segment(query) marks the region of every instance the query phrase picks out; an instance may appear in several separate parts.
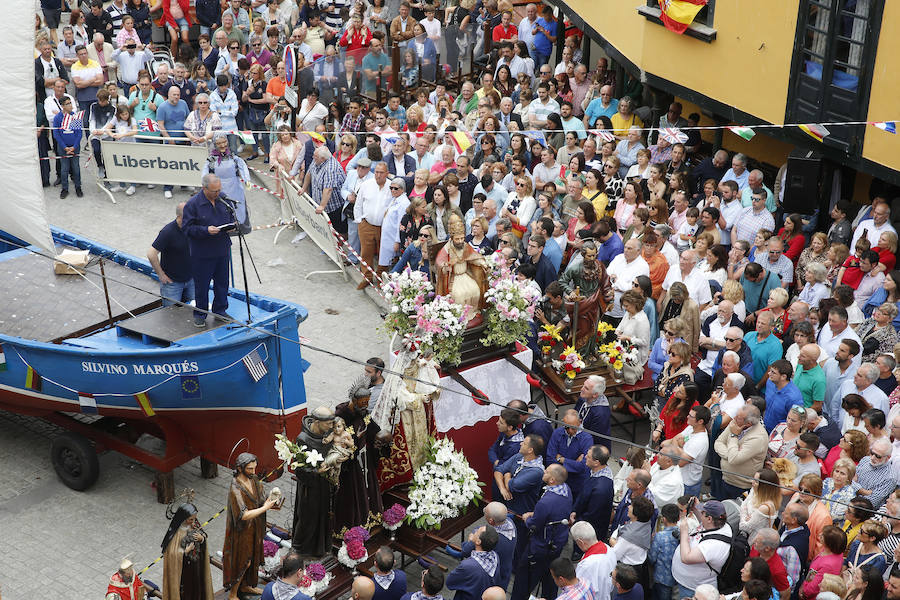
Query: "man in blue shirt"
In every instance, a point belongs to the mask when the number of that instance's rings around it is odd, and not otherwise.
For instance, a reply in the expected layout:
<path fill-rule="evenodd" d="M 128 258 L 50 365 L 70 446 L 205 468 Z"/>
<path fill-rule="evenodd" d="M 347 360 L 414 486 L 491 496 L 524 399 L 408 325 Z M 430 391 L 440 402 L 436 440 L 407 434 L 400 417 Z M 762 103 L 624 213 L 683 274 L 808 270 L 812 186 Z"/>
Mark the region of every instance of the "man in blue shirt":
<path fill-rule="evenodd" d="M 373 578 L 375 582 L 375 593 L 371 600 L 399 600 L 407 593 L 407 578 L 405 572 L 401 569 L 395 569 L 395 557 L 392 549 L 387 546 L 382 546 L 375 553 L 375 569 L 373 573 Z"/>
<path fill-rule="evenodd" d="M 537 272 L 535 276 L 535 282 L 539 285 L 542 292 L 546 289 L 547 285 L 558 278 L 557 273 L 548 257 L 542 253 L 547 242 L 547 238 L 540 234 L 531 236 L 528 242 L 527 251 L 528 259 L 535 265 Z M 555 242 L 550 242 L 555 245 Z"/>
<path fill-rule="evenodd" d="M 231 240 L 227 233 L 220 230 L 220 226 L 234 222 L 234 217 L 220 196 L 222 187 L 220 179 L 211 173 L 201 177 L 202 190 L 190 199 L 185 206 L 184 213 L 183 228 L 188 237 L 193 265 L 193 275 L 196 297 L 196 309 L 194 313 L 194 325 L 199 328 L 205 327 L 209 305 L 209 287 L 212 280 L 214 294 L 212 312 L 227 318 L 226 310 L 228 306 L 228 262 L 230 254 Z"/>
<path fill-rule="evenodd" d="M 519 452 L 493 471 L 494 480 L 509 511 L 516 517 L 533 511 L 540 494 L 544 472 L 544 463 L 542 457 L 545 447 L 543 440 L 538 434 L 530 434 L 521 442 Z M 521 518 L 515 518 L 514 523 L 517 530 L 517 545 L 515 555 L 516 562 L 522 553 L 528 540 L 528 533 Z"/>
<path fill-rule="evenodd" d="M 157 120 L 164 143 L 171 144 L 185 144 L 187 140 L 184 131 L 184 123 L 191 110 L 185 101 L 180 99 L 182 90 L 176 85 L 171 85 L 168 89 L 166 102 L 162 103 L 157 110 Z M 167 200 L 172 198 L 173 185 L 164 185 L 164 196 Z"/>
<path fill-rule="evenodd" d="M 608 450 L 605 446 L 597 444 L 591 447 L 585 456 L 585 467 L 589 475 L 580 495 L 574 503 L 572 517 L 573 521 L 586 521 L 592 525 L 599 539 L 607 539 L 608 529 L 612 514 L 613 498 L 613 475 L 607 464 L 610 455 Z"/>
<path fill-rule="evenodd" d="M 177 204 L 175 220 L 167 224 L 159 233 L 153 243 L 147 255 L 151 265 L 157 273 L 160 283 L 160 294 L 163 298 L 163 306 L 170 306 L 175 302 L 188 303 L 194 300 L 195 294 L 188 238 L 182 228 L 183 222 L 183 211 L 186 203 Z"/>
<path fill-rule="evenodd" d="M 499 535 L 494 527 L 485 525 L 469 535 L 469 540 L 474 546 L 468 557 L 463 559 L 453 571 L 448 574 L 446 581 L 447 588 L 455 591 L 454 600 L 480 600 L 485 590 L 494 584 L 500 558 L 494 550 L 497 544 Z"/>
<path fill-rule="evenodd" d="M 559 24 L 553 15 L 553 9 L 550 5 L 545 5 L 542 10 L 542 17 L 538 18 L 533 27 L 534 35 L 534 50 L 535 68 L 538 69 L 548 61 L 557 37 Z"/>
<path fill-rule="evenodd" d="M 542 480 L 546 485 L 545 491 L 536 504 L 533 511 L 521 515 L 530 534 L 527 549 L 517 564 L 515 581 L 510 600 L 526 600 L 540 582 L 542 597 L 556 598 L 556 585 L 549 573 L 549 564 L 560 555 L 568 539 L 568 524 L 573 504 L 571 492 L 567 483 L 567 470 L 561 464 L 551 464 L 544 471 Z"/>
<path fill-rule="evenodd" d="M 368 53 L 364 56 L 362 61 L 363 79 L 363 93 L 369 93 L 374 91 L 378 80 L 378 74 L 380 70 L 390 66 L 390 58 L 387 54 L 383 52 L 383 43 L 379 38 L 374 38 L 371 42 Z M 389 70 L 383 74 L 386 78 L 389 74 Z"/>
<path fill-rule="evenodd" d="M 521 400 L 512 400 L 508 402 L 507 407 L 517 410 L 522 414 L 527 413 L 523 430 L 523 432 L 526 437 L 532 434 L 536 434 L 542 439 L 543 443 L 541 450 L 537 454 L 542 457 L 553 432 L 553 426 L 547 419 L 542 410 L 534 403 L 528 404 Z"/>
<path fill-rule="evenodd" d="M 601 220 L 595 226 L 595 236 L 601 243 L 598 253 L 598 258 L 607 268 L 612 260 L 617 256 L 624 253 L 624 245 L 622 240 L 617 233 L 610 230 L 609 225 L 606 220 Z"/>
<path fill-rule="evenodd" d="M 519 453 L 520 445 L 524 438 L 519 426 L 523 419 L 519 412 L 510 408 L 501 409 L 497 424 L 499 433 L 498 437 L 488 450 L 488 457 L 493 469 L 497 468 L 512 457 Z"/>
<path fill-rule="evenodd" d="M 585 429 L 592 433 L 593 443 L 602 445 L 611 451 L 611 441 L 609 437 L 602 437 L 594 434 L 602 434 L 606 436 L 611 435 L 611 411 L 608 400 L 605 395 L 606 383 L 604 378 L 593 374 L 585 380 L 579 397 L 574 408 L 578 413 Z"/>
<path fill-rule="evenodd" d="M 60 165 L 60 176 L 62 188 L 59 198 L 63 199 L 68 196 L 69 177 L 70 173 L 75 187 L 77 197 L 83 197 L 79 158 L 79 144 L 83 134 L 82 120 L 83 112 L 80 117 L 73 114 L 74 107 L 72 98 L 66 94 L 60 102 L 62 110 L 55 116 L 52 123 L 53 129 L 53 135 L 60 151 L 59 161 Z"/>
<path fill-rule="evenodd" d="M 781 341 L 772 333 L 774 318 L 771 312 L 763 312 L 758 315 L 756 322 L 756 331 L 747 332 L 744 337 L 744 342 L 749 346 L 753 362 L 753 378 L 757 388 L 762 389 L 766 382 L 767 370 L 771 364 L 783 356 L 783 347 Z"/>
<path fill-rule="evenodd" d="M 804 404 L 802 392 L 791 380 L 794 371 L 789 360 L 781 359 L 773 362 L 768 369 L 768 380 L 765 384 L 765 393 L 766 407 L 764 415 L 764 425 L 769 433 L 780 423 L 785 422 L 787 415 L 793 405 L 803 408 Z"/>
<path fill-rule="evenodd" d="M 553 267 L 555 273 L 559 272 L 563 256 L 563 252 L 558 243 L 553 240 L 554 224 L 552 219 L 548 217 L 544 217 L 533 223 L 532 235 L 540 234 L 550 243 L 545 243 L 542 254 L 548 258 Z"/>
<path fill-rule="evenodd" d="M 577 498 L 586 477 L 582 460 L 593 443 L 592 435 L 581 429 L 582 422 L 575 410 L 570 409 L 565 412 L 563 419 L 564 426 L 556 429 L 550 439 L 547 449 L 547 463 L 559 463 L 568 473 L 566 481 L 572 492 L 574 498 Z"/>

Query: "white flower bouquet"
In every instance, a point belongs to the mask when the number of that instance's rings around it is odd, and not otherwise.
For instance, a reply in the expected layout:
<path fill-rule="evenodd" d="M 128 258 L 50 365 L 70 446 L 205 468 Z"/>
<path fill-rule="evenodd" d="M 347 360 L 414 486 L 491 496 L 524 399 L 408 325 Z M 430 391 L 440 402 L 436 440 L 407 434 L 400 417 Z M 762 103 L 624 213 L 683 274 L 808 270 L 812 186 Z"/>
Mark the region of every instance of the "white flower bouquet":
<path fill-rule="evenodd" d="M 410 504 L 407 508 L 406 519 L 412 525 L 421 529 L 439 529 L 442 519 L 457 517 L 470 503 L 482 500 L 481 484 L 476 472 L 469 464 L 464 455 L 455 449 L 453 442 L 447 438 L 437 439 L 430 438 L 428 444 L 426 461 L 416 473 L 409 491 Z"/>
<path fill-rule="evenodd" d="M 454 303 L 449 296 L 436 296 L 431 302 L 418 306 L 415 321 L 416 334 L 421 341 L 420 349 L 422 354 L 426 356 L 432 354 L 438 363 L 453 365 L 458 364 L 460 360 L 460 349 L 462 342 L 462 334 L 467 326 L 469 307 Z"/>
<path fill-rule="evenodd" d="M 402 336 L 411 333 L 415 327 L 414 318 L 418 309 L 434 296 L 434 288 L 424 273 L 407 269 L 400 273 L 391 273 L 381 286 L 382 292 L 391 305 L 390 311 L 385 318 L 385 326 L 389 332 L 398 334 Z"/>
<path fill-rule="evenodd" d="M 310 450 L 304 445 L 299 445 L 292 441 L 282 434 L 275 434 L 276 441 L 274 445 L 279 459 L 289 464 L 291 469 L 298 469 L 315 468 L 324 460 L 324 456 L 315 449 Z"/>

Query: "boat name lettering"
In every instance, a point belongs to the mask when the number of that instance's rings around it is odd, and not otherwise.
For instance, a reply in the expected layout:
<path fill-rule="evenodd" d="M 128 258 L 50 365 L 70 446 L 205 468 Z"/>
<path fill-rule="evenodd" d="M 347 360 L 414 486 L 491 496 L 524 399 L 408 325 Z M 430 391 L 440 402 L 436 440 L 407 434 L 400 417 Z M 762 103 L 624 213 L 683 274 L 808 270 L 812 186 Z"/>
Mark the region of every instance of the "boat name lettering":
<path fill-rule="evenodd" d="M 199 372 L 199 364 L 195 361 L 185 361 L 178 363 L 152 364 L 132 364 L 133 375 L 173 375 L 185 373 Z M 103 374 L 125 375 L 129 375 L 129 369 L 127 365 L 85 361 L 81 362 L 83 372 Z"/>

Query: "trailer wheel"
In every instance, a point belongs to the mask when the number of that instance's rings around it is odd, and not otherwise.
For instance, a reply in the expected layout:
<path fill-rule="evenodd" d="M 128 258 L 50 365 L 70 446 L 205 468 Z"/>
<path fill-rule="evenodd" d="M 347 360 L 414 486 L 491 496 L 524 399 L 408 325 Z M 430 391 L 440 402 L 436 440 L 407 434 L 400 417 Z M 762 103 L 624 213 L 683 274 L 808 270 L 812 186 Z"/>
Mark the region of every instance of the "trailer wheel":
<path fill-rule="evenodd" d="M 53 439 L 51 447 L 51 460 L 56 473 L 67 487 L 77 491 L 84 491 L 95 483 L 99 475 L 99 464 L 96 451 L 92 444 L 83 436 L 72 432 L 64 432 Z"/>

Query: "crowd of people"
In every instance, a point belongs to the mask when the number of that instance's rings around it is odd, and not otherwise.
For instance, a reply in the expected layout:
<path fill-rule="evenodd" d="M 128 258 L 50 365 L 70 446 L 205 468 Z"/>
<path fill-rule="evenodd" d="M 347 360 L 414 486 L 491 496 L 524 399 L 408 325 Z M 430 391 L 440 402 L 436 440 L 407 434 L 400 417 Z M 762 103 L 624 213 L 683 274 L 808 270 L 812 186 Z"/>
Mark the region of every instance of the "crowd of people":
<path fill-rule="evenodd" d="M 603 290 L 603 318 L 638 349 L 640 360 L 625 370 L 626 382 L 652 377 L 653 402 L 628 406 L 638 416 L 649 413 L 655 458 L 634 450 L 615 477 L 608 465 L 610 439 L 577 428 L 609 436 L 610 410 L 602 377 L 589 377 L 576 406 L 556 429 L 532 406 L 516 401 L 501 416 L 501 434 L 492 452 L 495 500 L 484 509 L 488 524 L 472 534 L 457 572 L 427 569 L 415 599 L 439 597 L 444 584 L 462 598 L 503 598 L 511 578 L 513 600 L 525 600 L 540 581 L 543 596 L 640 600 L 646 595 L 716 600 L 742 533 L 750 550 L 734 571 L 742 598 L 881 598 L 900 598 L 900 417 L 898 376 L 900 312 L 900 271 L 896 270 L 898 239 L 888 199 L 877 197 L 861 208 L 841 199 L 827 213 L 784 211 L 787 165 L 770 178 L 746 156 L 708 148 L 677 101 L 655 120 L 638 79 L 618 81 L 605 56 L 589 66 L 583 59 L 580 34 L 549 6 L 527 5 L 519 17 L 508 0 L 462 0 L 444 7 L 416 1 L 198 0 L 192 13 L 187 1 L 91 0 L 89 12 L 73 9 L 59 36 L 59 2 L 42 0 L 44 21 L 38 15 L 35 72 L 41 156 L 55 149 L 57 181 L 67 197 L 70 177 L 80 197 L 82 129 L 71 115 L 84 111 L 84 129 L 103 178 L 100 139 L 206 146 L 210 153 L 203 188 L 239 199 L 253 159 L 296 181 L 353 249 L 349 262 L 364 261 L 362 289 L 390 270 L 430 270 L 431 248 L 450 239 L 455 220 L 464 222 L 467 243 L 480 254 L 499 253 L 520 279 L 533 281 L 544 295 L 537 322 L 572 326 L 562 304 L 586 278 Z M 388 599 L 394 571 L 385 554 L 372 581 L 353 593 Z M 172 65 L 155 58 L 151 41 L 156 10 L 171 41 Z M 298 106 L 286 96 L 285 45 L 296 49 Z M 451 79 L 471 48 L 473 77 Z M 571 535 L 577 564 L 560 555 Z M 41 161 L 42 180 L 49 187 L 52 161 Z M 195 18 L 202 31 L 194 46 L 188 33 Z M 685 128 L 686 139 L 672 139 L 666 128 Z M 389 49 L 400 48 L 401 65 L 392 65 Z M 136 186 L 123 181 L 116 189 L 134 194 Z"/>

